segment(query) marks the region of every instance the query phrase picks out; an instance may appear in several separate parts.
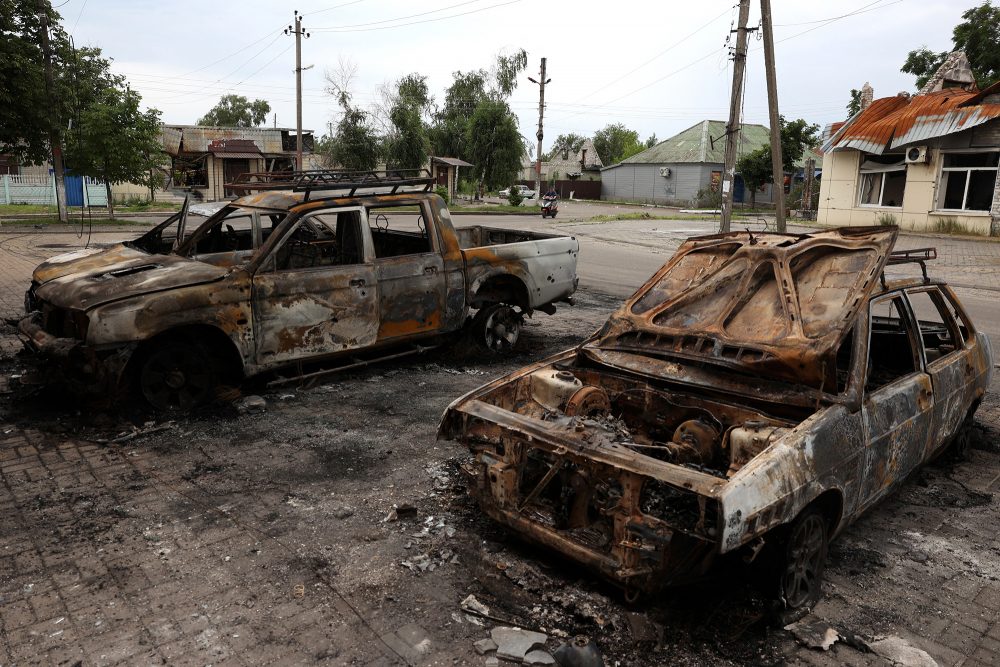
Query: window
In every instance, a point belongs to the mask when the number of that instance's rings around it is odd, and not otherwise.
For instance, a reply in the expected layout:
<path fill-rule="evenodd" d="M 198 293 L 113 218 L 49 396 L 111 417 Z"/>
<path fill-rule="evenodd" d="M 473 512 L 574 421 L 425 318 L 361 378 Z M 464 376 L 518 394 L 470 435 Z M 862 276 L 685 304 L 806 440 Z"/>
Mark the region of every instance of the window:
<path fill-rule="evenodd" d="M 989 211 L 992 205 L 1000 155 L 996 152 L 982 152 L 978 153 L 956 153 L 944 154 L 938 205 L 940 209 L 953 210 Z"/>
<path fill-rule="evenodd" d="M 919 368 L 919 363 L 913 347 L 913 340 L 910 335 L 910 325 L 902 299 L 896 296 L 879 299 L 870 304 L 870 330 L 866 391 L 875 390 L 915 371 Z"/>
<path fill-rule="evenodd" d="M 902 155 L 866 155 L 861 165 L 859 173 L 860 190 L 858 206 L 901 207 L 906 183 L 906 166 Z"/>
<path fill-rule="evenodd" d="M 274 254 L 276 270 L 291 270 L 357 264 L 364 262 L 364 246 L 361 223 L 361 210 L 329 211 L 308 216 L 302 219 L 298 225 L 288 236 Z"/>
<path fill-rule="evenodd" d="M 373 207 L 368 209 L 368 216 L 376 257 L 378 259 L 409 255 L 429 253 L 433 251 L 426 222 L 429 217 L 423 203 L 407 206 Z"/>
<path fill-rule="evenodd" d="M 929 363 L 956 350 L 956 340 L 961 340 L 961 335 L 940 293 L 935 289 L 930 290 L 912 290 L 907 292 L 911 308 L 917 321 L 925 353 L 925 359 Z"/>

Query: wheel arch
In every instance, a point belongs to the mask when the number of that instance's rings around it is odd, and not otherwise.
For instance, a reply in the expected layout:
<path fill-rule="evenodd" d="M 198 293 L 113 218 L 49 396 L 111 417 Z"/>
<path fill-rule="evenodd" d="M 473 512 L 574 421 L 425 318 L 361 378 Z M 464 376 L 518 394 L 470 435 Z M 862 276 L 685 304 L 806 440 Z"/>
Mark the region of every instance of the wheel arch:
<path fill-rule="evenodd" d="M 171 339 L 193 340 L 205 346 L 213 358 L 221 362 L 224 371 L 240 378 L 245 377 L 244 358 L 236 343 L 219 327 L 208 324 L 189 324 L 168 328 L 141 342 L 132 356 L 126 369 L 127 374 L 131 372 L 152 347 Z"/>
<path fill-rule="evenodd" d="M 527 284 L 519 277 L 509 273 L 497 273 L 486 278 L 473 288 L 473 295 L 470 301 L 470 305 L 477 309 L 492 303 L 506 303 L 517 306 L 524 312 L 530 312 L 530 300 Z"/>

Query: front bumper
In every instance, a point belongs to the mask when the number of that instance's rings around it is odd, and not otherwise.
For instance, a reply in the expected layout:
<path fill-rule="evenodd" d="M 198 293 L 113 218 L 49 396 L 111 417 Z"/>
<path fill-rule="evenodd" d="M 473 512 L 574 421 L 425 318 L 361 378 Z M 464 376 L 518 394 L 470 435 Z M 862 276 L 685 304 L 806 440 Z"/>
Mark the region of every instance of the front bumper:
<path fill-rule="evenodd" d="M 19 336 L 26 349 L 37 356 L 43 363 L 47 380 L 66 385 L 76 392 L 106 394 L 118 387 L 134 346 L 125 346 L 103 350 L 94 349 L 81 340 L 56 336 L 46 331 L 43 325 L 42 313 L 36 311 L 21 320 L 18 325 Z"/>

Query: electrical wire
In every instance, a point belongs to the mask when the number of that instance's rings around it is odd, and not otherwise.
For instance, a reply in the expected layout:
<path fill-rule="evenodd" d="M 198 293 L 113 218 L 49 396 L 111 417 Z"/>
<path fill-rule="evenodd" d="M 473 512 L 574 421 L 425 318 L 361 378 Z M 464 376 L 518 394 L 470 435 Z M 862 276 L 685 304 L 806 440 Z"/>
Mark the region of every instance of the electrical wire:
<path fill-rule="evenodd" d="M 79 13 L 71 31 L 69 32 L 74 32 L 83 14 L 89 0 L 84 0 L 84 2 Z"/>
<path fill-rule="evenodd" d="M 326 12 L 334 10 L 351 5 L 357 4 L 365 0 L 352 0 L 352 1 L 344 3 L 323 9 L 311 11 L 306 13 L 301 14 L 303 17 Z"/>
<path fill-rule="evenodd" d="M 321 32 L 343 30 L 397 22 L 428 15 L 483 1 L 484 0 L 466 0 L 466 1 L 440 8 L 419 13 L 390 19 L 385 19 L 371 22 L 341 26 L 334 26 L 315 28 L 309 29 L 312 31 Z"/>
<path fill-rule="evenodd" d="M 508 0 L 510 1 L 500 3 L 447 16 L 386 26 L 362 28 L 334 28 L 314 29 L 318 31 L 337 33 L 356 32 L 366 32 L 392 29 L 451 19 L 482 12 L 488 10 L 519 3 L 523 0 Z"/>
<path fill-rule="evenodd" d="M 809 25 L 819 23 L 824 23 L 830 21 L 837 20 L 865 12 L 859 11 L 878 4 L 886 0 L 876 0 L 876 1 L 862 7 L 846 14 L 827 18 L 801 22 L 782 24 L 774 24 L 773 27 L 793 27 L 805 25 Z M 867 9 L 867 11 L 872 11 L 875 9 L 881 9 L 881 7 L 875 7 L 872 9 Z"/>

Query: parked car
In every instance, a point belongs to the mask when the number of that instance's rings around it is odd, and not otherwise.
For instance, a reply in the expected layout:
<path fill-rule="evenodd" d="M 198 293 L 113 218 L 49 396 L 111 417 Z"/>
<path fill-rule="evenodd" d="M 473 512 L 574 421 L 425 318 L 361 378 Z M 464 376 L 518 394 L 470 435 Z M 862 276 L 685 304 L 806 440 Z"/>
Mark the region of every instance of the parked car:
<path fill-rule="evenodd" d="M 850 228 L 799 235 L 732 233 L 691 239 L 592 336 L 581 345 L 490 383 L 455 401 L 444 414 L 438 436 L 463 442 L 475 457 L 465 468 L 470 490 L 486 514 L 528 538 L 588 565 L 624 587 L 627 598 L 706 575 L 714 560 L 731 553 L 765 565 L 774 591 L 788 608 L 808 607 L 818 599 L 828 542 L 950 443 L 966 444 L 972 418 L 989 384 L 993 366 L 990 342 L 974 325 L 948 284 L 927 278 L 925 261 L 937 255 L 932 249 L 893 253 L 896 228 Z M 924 278 L 886 280 L 885 265 L 917 261 Z"/>
<path fill-rule="evenodd" d="M 519 185 L 513 186 L 519 193 L 523 199 L 530 199 L 534 198 L 536 194 L 534 190 L 529 187 L 522 184 L 517 184 Z M 511 188 L 503 189 L 498 193 L 501 198 L 507 198 L 510 196 Z"/>
<path fill-rule="evenodd" d="M 399 344 L 419 342 L 412 350 L 426 350 L 430 339 L 468 327 L 484 349 L 494 354 L 509 351 L 517 342 L 523 316 L 539 311 L 551 313 L 576 290 L 578 242 L 572 237 L 474 226 L 455 229 L 444 200 L 430 191 L 430 177 L 373 176 L 306 171 L 287 181 L 243 185 L 246 190 L 264 189 L 227 203 L 189 234 L 184 210 L 135 241 L 58 256 L 36 267 L 19 330 L 28 348 L 54 361 L 61 375 L 81 389 L 133 388 L 155 408 L 182 411 L 209 400 L 220 378 L 247 377 L 308 361 L 353 356 L 363 352 L 399 355 Z"/>

